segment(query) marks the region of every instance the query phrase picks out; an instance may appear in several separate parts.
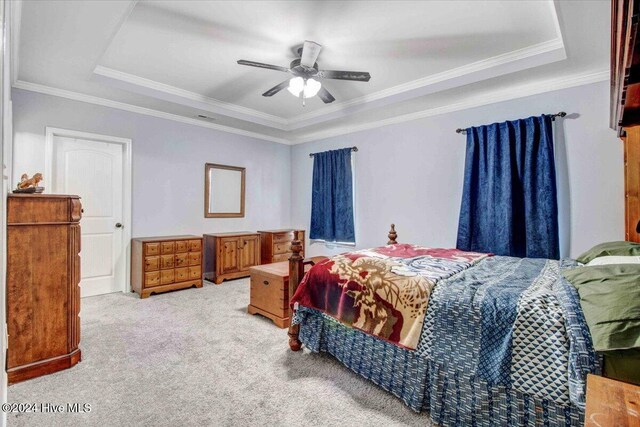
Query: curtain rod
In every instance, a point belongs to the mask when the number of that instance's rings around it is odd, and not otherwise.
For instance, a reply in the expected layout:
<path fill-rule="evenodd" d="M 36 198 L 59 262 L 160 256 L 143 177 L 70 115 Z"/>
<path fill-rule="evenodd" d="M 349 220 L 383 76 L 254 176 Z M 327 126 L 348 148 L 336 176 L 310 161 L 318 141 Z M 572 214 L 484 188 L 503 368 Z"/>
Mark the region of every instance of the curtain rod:
<path fill-rule="evenodd" d="M 358 151 L 358 148 L 356 146 L 352 146 L 354 147 L 351 147 L 351 151 L 356 152 Z M 310 152 L 309 157 L 313 158 L 315 154 L 319 154 L 317 153 L 311 153 Z"/>
<path fill-rule="evenodd" d="M 564 117 L 568 114 L 566 112 L 562 111 L 561 112 L 554 114 L 550 114 L 552 122 L 554 120 L 555 120 L 556 117 Z M 457 130 L 456 128 L 456 133 L 466 134 L 466 129 L 458 128 Z"/>

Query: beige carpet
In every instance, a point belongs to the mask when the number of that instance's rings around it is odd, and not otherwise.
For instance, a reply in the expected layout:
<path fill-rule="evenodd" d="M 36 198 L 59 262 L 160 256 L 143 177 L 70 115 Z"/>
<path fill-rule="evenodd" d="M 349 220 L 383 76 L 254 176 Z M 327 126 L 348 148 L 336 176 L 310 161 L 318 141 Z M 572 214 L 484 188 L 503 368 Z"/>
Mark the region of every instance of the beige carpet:
<path fill-rule="evenodd" d="M 248 279 L 241 279 L 215 286 L 206 282 L 204 288 L 177 291 L 141 300 L 134 294 L 114 294 L 82 299 L 82 341 L 83 361 L 74 368 L 9 387 L 8 402 L 64 404 L 70 403 L 91 404 L 91 412 L 64 414 L 8 414 L 8 426 L 171 426 L 184 425 L 193 426 L 220 425 L 224 426 L 309 425 L 354 426 L 358 425 L 385 426 L 396 425 L 431 426 L 428 415 L 414 413 L 398 399 L 350 371 L 330 356 L 306 352 L 294 353 L 288 350 L 286 331 L 276 327 L 267 319 L 245 313 L 249 298 Z"/>

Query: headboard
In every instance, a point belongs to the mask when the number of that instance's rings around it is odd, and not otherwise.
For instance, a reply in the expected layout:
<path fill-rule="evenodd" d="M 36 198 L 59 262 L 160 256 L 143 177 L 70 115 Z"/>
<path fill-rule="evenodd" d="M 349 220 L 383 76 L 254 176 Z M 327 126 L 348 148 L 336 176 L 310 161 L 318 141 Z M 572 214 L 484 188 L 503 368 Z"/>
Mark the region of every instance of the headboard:
<path fill-rule="evenodd" d="M 625 240 L 640 242 L 640 231 L 638 227 L 640 219 L 640 40 L 637 36 L 638 27 L 637 23 L 640 13 L 640 5 L 638 0 L 612 0 L 611 49 L 611 100 L 610 123 L 624 142 L 625 218 Z"/>

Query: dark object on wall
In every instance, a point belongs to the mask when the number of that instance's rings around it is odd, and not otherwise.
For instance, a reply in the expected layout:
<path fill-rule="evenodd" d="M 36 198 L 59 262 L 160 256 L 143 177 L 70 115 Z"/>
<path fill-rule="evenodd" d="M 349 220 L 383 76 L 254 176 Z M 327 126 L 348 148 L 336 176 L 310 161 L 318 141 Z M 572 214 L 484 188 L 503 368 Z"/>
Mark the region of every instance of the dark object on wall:
<path fill-rule="evenodd" d="M 203 286 L 202 273 L 202 238 L 194 235 L 179 236 L 145 237 L 132 239 L 131 260 L 131 285 L 133 290 L 139 294 L 141 298 L 146 298 L 153 294 L 180 289 L 195 287 L 199 288 Z"/>
<path fill-rule="evenodd" d="M 287 261 L 292 254 L 291 249 L 291 245 L 294 238 L 294 232 L 297 231 L 303 247 L 303 255 L 304 257 L 305 235 L 305 230 L 287 229 L 279 229 L 277 230 L 270 230 L 258 231 L 260 234 L 261 256 L 261 264 L 269 264 L 278 262 Z"/>
<path fill-rule="evenodd" d="M 458 231 L 457 248 L 468 251 L 483 252 L 509 256 L 559 259 L 558 215 L 552 125 L 550 115 L 536 117 L 470 128 L 467 137 L 463 192 Z"/>
<path fill-rule="evenodd" d="M 15 383 L 72 367 L 81 360 L 80 341 L 80 256 L 80 234 L 81 204 L 78 196 L 52 195 L 32 195 L 21 194 L 8 196 L 7 217 L 7 322 L 8 334 L 7 370 L 9 384 Z"/>
<path fill-rule="evenodd" d="M 314 154 L 310 238 L 332 242 L 355 243 L 353 201 L 353 190 L 351 160 L 352 148 L 344 148 Z"/>
<path fill-rule="evenodd" d="M 351 147 L 351 151 L 354 152 L 358 152 L 358 148 L 356 146 L 352 146 L 354 147 Z M 317 154 L 315 153 L 310 153 L 309 156 L 311 158 L 312 158 Z"/>
<path fill-rule="evenodd" d="M 563 111 L 561 111 L 561 112 L 553 114 L 548 114 L 552 121 L 555 121 L 556 117 L 560 117 L 562 118 L 566 117 L 567 113 Z M 456 128 L 456 133 L 465 134 L 467 133 L 467 129 L 459 128 L 457 130 Z"/>
<path fill-rule="evenodd" d="M 245 217 L 245 185 L 246 169 L 242 167 L 205 163 L 205 192 L 204 197 L 205 203 L 204 214 L 205 218 L 224 218 Z"/>
<path fill-rule="evenodd" d="M 219 285 L 225 280 L 249 276 L 249 268 L 260 264 L 260 234 L 253 232 L 232 232 L 228 233 L 204 234 L 205 279 Z"/>
<path fill-rule="evenodd" d="M 610 64 L 611 76 L 610 97 L 611 101 L 610 120 L 611 128 L 617 130 L 619 136 L 623 136 L 626 127 L 640 125 L 640 40 L 637 36 L 639 15 L 639 2 L 635 0 L 613 0 L 611 16 L 611 59 Z"/>

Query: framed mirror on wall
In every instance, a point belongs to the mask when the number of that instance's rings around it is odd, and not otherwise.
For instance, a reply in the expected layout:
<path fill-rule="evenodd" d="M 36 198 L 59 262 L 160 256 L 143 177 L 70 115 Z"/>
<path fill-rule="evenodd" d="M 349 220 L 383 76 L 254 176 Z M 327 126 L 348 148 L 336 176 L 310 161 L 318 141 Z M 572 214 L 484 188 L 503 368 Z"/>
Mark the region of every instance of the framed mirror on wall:
<path fill-rule="evenodd" d="M 219 218 L 244 217 L 245 213 L 245 168 L 218 164 L 205 163 L 205 203 L 204 216 L 207 218 Z"/>

